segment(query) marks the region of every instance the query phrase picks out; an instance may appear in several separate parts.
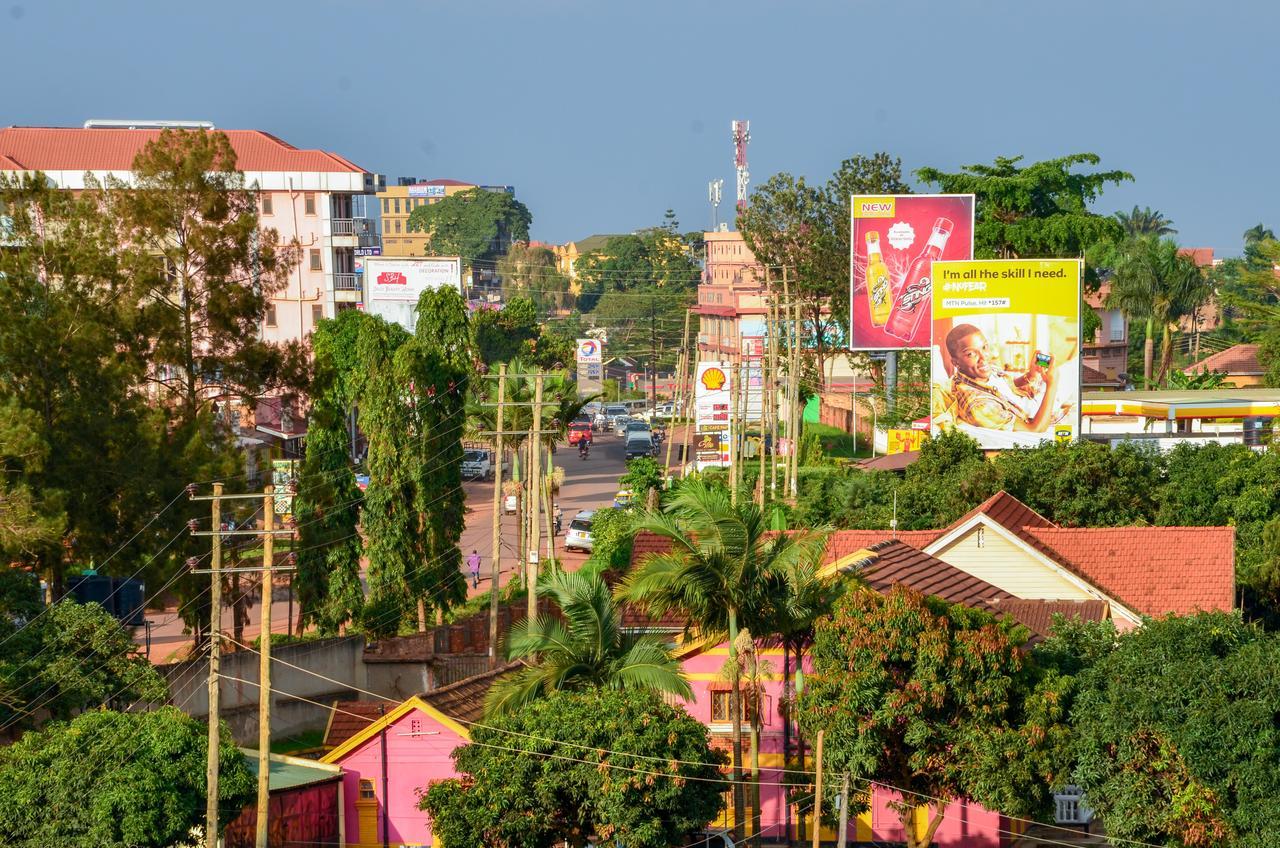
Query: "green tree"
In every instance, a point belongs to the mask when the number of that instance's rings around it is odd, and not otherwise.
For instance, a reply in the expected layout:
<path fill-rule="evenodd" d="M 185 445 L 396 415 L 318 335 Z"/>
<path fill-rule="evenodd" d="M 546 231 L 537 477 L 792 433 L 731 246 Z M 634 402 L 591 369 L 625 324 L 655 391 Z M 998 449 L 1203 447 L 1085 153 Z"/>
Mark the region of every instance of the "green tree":
<path fill-rule="evenodd" d="M 504 302 L 516 296 L 526 296 L 542 309 L 567 309 L 573 301 L 568 278 L 559 271 L 557 255 L 546 247 L 515 243 L 497 263 L 497 274 L 501 278 Z"/>
<path fill-rule="evenodd" d="M 164 701 L 168 687 L 149 661 L 140 654 L 128 631 L 98 604 L 81 605 L 69 599 L 58 602 L 37 618 L 28 606 L 22 614 L 29 617 L 29 626 L 18 628 L 7 619 L 0 630 L 4 640 L 0 647 L 0 728 L 31 728 L 48 719 L 65 719 L 79 711 L 106 703 L 108 699 Z"/>
<path fill-rule="evenodd" d="M 524 296 L 515 296 L 506 302 L 501 310 L 484 309 L 476 312 L 471 319 L 473 342 L 481 361 L 491 367 L 502 362 L 509 362 L 519 356 L 525 341 L 538 338 L 539 326 L 537 311 L 532 300 Z"/>
<path fill-rule="evenodd" d="M 1077 257 L 1099 242 L 1120 240 L 1122 225 L 1115 218 L 1094 213 L 1089 208 L 1108 185 L 1133 180 L 1130 173 L 1118 170 L 1079 173 L 1075 169 L 1080 166 L 1097 166 L 1101 160 L 1095 153 L 1077 153 L 1020 167 L 1021 157 L 998 157 L 992 165 L 967 165 L 955 174 L 928 167 L 917 170 L 916 176 L 948 193 L 972 193 L 976 195 L 975 256 L 980 258 Z"/>
<path fill-rule="evenodd" d="M 1149 207 L 1140 208 L 1135 204 L 1131 212 L 1118 211 L 1113 215 L 1124 229 L 1126 236 L 1133 238 L 1147 236 L 1163 237 L 1176 234 L 1177 230 L 1171 226 L 1173 222 L 1164 216 L 1159 210 L 1154 210 Z"/>
<path fill-rule="evenodd" d="M 566 843 L 577 848 L 614 841 L 637 848 L 660 848 L 683 844 L 722 812 L 720 765 L 724 756 L 710 747 L 707 727 L 648 691 L 590 689 L 580 692 L 560 692 L 472 728 L 472 742 L 453 751 L 454 766 L 461 777 L 437 782 L 424 789 L 420 807 L 429 813 L 435 837 L 451 848 L 549 848 Z"/>
<path fill-rule="evenodd" d="M 458 255 L 469 266 L 479 261 L 494 261 L 518 242 L 528 242 L 532 217 L 527 207 L 508 193 L 475 188 L 449 195 L 437 202 L 416 207 L 408 217 L 408 230 L 429 234 L 428 247 L 435 255 L 446 256 Z"/>
<path fill-rule="evenodd" d="M 0 179 L 0 218 L 5 246 L 0 251 L 0 561 L 33 564 L 60 595 L 66 566 L 104 560 L 118 551 L 112 566 L 133 568 L 140 553 L 167 537 L 152 518 L 177 491 L 156 485 L 164 466 L 158 448 L 164 424 L 146 408 L 144 397 L 145 363 L 132 352 L 138 310 L 128 295 L 129 282 L 116 256 L 116 233 L 93 197 L 49 188 L 42 175 Z"/>
<path fill-rule="evenodd" d="M 1115 649 L 1084 673 L 1071 715 L 1078 759 L 1073 774 L 1113 839 L 1202 848 L 1213 846 L 1266 846 L 1274 843 L 1274 823 L 1280 812 L 1280 760 L 1277 756 L 1275 715 L 1280 712 L 1280 690 L 1275 686 L 1273 670 L 1280 661 L 1280 643 L 1275 636 L 1243 622 L 1238 614 L 1222 612 L 1158 619 L 1120 638 Z"/>
<path fill-rule="evenodd" d="M 659 694 L 672 694 L 689 701 L 693 694 L 677 660 L 673 657 L 662 638 L 623 630 L 621 612 L 602 577 L 554 570 L 539 580 L 539 595 L 550 597 L 557 607 L 558 614 L 516 623 L 508 636 L 506 648 L 508 660 L 524 660 L 526 665 L 491 687 L 486 703 L 486 715 L 492 716 L 514 712 L 557 691 L 597 688 L 650 691 Z"/>
<path fill-rule="evenodd" d="M 1176 242 L 1144 237 L 1126 242 L 1119 251 L 1111 281 L 1111 289 L 1106 301 L 1108 308 L 1119 308 L 1131 320 L 1144 320 L 1146 333 L 1143 360 L 1144 379 L 1149 387 L 1162 382 L 1172 363 L 1172 332 L 1181 318 L 1193 315 L 1208 299 L 1212 293 L 1207 280 L 1191 258 L 1179 254 Z M 1154 332 L 1158 326 L 1162 335 L 1161 364 L 1153 384 Z"/>
<path fill-rule="evenodd" d="M 649 457 L 642 457 L 626 461 L 627 472 L 619 479 L 619 486 L 631 490 L 634 494 L 638 503 L 646 503 L 650 491 L 661 491 L 665 484 L 665 468 L 656 460 Z"/>
<path fill-rule="evenodd" d="M 20 741 L 0 751 L 0 832 L 5 833 L 5 844 L 17 848 L 42 848 L 53 845 L 75 848 L 160 848 L 190 842 L 194 831 L 202 830 L 205 815 L 207 742 L 205 725 L 168 706 L 153 712 L 129 713 L 95 711 L 26 735 Z M 223 823 L 233 819 L 254 797 L 255 777 L 224 727 L 219 754 L 219 804 Z"/>
<path fill-rule="evenodd" d="M 322 635 L 336 634 L 340 627 L 357 616 L 365 603 L 359 574 L 362 543 L 357 531 L 362 497 L 351 467 L 349 422 L 356 405 L 352 373 L 356 363 L 356 345 L 361 327 L 374 319 L 359 310 L 345 310 L 334 319 L 321 321 L 313 331 L 314 375 L 305 454 L 293 508 L 299 531 L 296 587 L 299 600 L 301 625 L 314 625 Z"/>
<path fill-rule="evenodd" d="M 1119 526 L 1153 522 L 1157 506 L 1152 496 L 1162 482 L 1164 464 L 1158 452 L 1125 443 L 1114 448 L 1097 443 L 1081 441 L 1066 444 L 1048 443 L 1033 449 L 1022 448 L 1001 452 L 995 461 L 1002 488 L 1041 514 L 1060 525 L 1076 527 Z"/>
<path fill-rule="evenodd" d="M 1280 386 L 1280 280 L 1275 275 L 1273 268 L 1280 263 L 1280 243 L 1273 238 L 1262 237 L 1246 243 L 1246 259 L 1236 265 L 1222 289 L 1222 299 L 1249 340 L 1259 345 L 1258 358 L 1267 370 L 1263 381 L 1269 386 Z M 1259 224 L 1245 235 L 1248 236 L 1261 228 Z M 1262 235 L 1269 231 L 1262 229 Z"/>
<path fill-rule="evenodd" d="M 728 638 L 731 667 L 737 668 L 737 642 L 739 631 L 766 632 L 769 619 L 767 582 L 794 564 L 818 560 L 824 545 L 824 536 L 814 533 L 770 534 L 764 511 L 750 502 L 731 504 L 728 491 L 695 479 L 686 481 L 672 493 L 662 512 L 648 512 L 633 525 L 671 542 L 670 552 L 650 555 L 617 586 L 618 597 L 645 608 L 655 617 L 678 611 L 703 638 Z M 733 791 L 736 828 L 740 830 L 746 817 L 742 783 L 742 690 L 740 676 L 734 673 L 731 682 L 730 706 L 733 722 Z"/>
<path fill-rule="evenodd" d="M 981 612 L 927 597 L 899 585 L 884 595 L 863 591 L 845 594 L 831 619 L 819 622 L 813 652 L 814 671 L 800 699 L 800 723 L 809 736 L 824 730 L 827 772 L 848 773 L 857 786 L 867 780 L 903 793 L 893 805 L 902 822 L 908 848 L 930 846 L 947 802 L 964 796 L 982 803 L 981 784 L 969 776 L 988 728 L 1006 721 L 1016 707 L 1010 696 L 1024 668 L 1020 648 L 1025 632 Z M 915 807 L 930 798 L 927 825 L 919 832 L 915 825 Z"/>

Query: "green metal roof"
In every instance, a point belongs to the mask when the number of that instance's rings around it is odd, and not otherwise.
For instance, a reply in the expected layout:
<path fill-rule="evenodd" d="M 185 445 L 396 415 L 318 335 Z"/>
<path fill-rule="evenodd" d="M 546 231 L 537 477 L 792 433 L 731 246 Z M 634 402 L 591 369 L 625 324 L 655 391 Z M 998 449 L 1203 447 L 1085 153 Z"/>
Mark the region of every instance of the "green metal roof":
<path fill-rule="evenodd" d="M 299 758 L 272 754 L 269 764 L 269 791 L 282 790 L 319 783 L 335 779 L 343 775 L 340 767 Z M 256 776 L 258 772 L 258 750 L 241 748 L 241 752 L 246 758 L 249 768 Z"/>

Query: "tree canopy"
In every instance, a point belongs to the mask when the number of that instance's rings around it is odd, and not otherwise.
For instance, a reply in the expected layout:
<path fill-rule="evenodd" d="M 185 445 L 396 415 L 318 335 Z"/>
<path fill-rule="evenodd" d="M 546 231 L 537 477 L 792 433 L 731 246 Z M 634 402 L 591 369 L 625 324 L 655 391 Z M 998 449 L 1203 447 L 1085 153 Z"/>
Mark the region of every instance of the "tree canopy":
<path fill-rule="evenodd" d="M 706 726 L 646 691 L 589 689 L 581 692 L 560 692 L 472 728 L 472 743 L 457 748 L 452 755 L 461 778 L 443 780 L 423 789 L 421 807 L 429 813 L 434 837 L 451 848 L 549 848 L 566 842 L 575 848 L 615 842 L 638 848 L 664 848 L 685 843 L 723 810 L 722 754 L 710 748 Z"/>
<path fill-rule="evenodd" d="M 202 831 L 205 818 L 207 737 L 205 725 L 171 706 L 151 712 L 125 713 L 106 711 L 87 712 L 71 721 L 28 733 L 13 745 L 0 749 L 0 830 L 8 847 L 39 848 L 55 845 L 71 848 L 161 848 L 188 843 L 194 830 Z M 256 779 L 224 727 L 219 754 L 219 805 L 223 822 L 231 821 L 254 798 Z"/>
<path fill-rule="evenodd" d="M 494 262 L 518 242 L 528 242 L 532 215 L 526 206 L 507 192 L 476 188 L 451 194 L 436 202 L 416 207 L 408 217 L 408 229 L 427 233 L 429 249 L 439 256 L 459 256 L 468 266 L 480 260 Z"/>

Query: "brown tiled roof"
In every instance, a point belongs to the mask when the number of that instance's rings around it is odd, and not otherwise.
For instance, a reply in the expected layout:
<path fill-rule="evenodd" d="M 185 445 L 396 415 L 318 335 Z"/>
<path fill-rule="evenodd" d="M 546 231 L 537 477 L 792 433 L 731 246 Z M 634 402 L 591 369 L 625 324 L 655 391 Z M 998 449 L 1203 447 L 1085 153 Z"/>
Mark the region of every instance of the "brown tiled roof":
<path fill-rule="evenodd" d="M 324 748 L 335 748 L 365 729 L 381 717 L 383 708 L 388 713 L 400 703 L 393 701 L 335 701 L 333 705 L 323 741 Z"/>
<path fill-rule="evenodd" d="M 134 159 L 147 142 L 159 137 L 161 130 L 135 129 L 44 127 L 0 127 L 0 158 L 12 163 L 6 168 L 48 171 L 130 170 Z M 256 130 L 221 130 L 228 138 L 237 156 L 236 167 L 242 171 L 352 172 L 361 174 L 362 169 L 339 155 L 320 150 L 299 149 L 268 133 Z"/>
<path fill-rule="evenodd" d="M 903 470 L 918 460 L 920 455 L 920 451 L 907 451 L 899 453 L 879 456 L 858 461 L 859 466 L 866 470 L 895 471 Z"/>
<path fill-rule="evenodd" d="M 1088 600 L 1082 601 L 1062 600 L 1024 599 L 1010 597 L 997 600 L 993 606 L 995 612 L 1013 617 L 1032 632 L 1031 643 L 1035 643 L 1048 636 L 1052 628 L 1054 616 L 1059 614 L 1069 619 L 1078 619 L 1082 621 L 1103 621 L 1109 617 L 1108 604 L 1102 600 Z"/>
<path fill-rule="evenodd" d="M 1214 371 L 1223 372 L 1229 375 L 1256 376 L 1264 374 L 1265 370 L 1258 360 L 1259 344 L 1236 344 L 1222 351 L 1213 354 L 1185 368 L 1183 372 L 1189 375 Z"/>
<path fill-rule="evenodd" d="M 1104 373 L 1087 365 L 1082 365 L 1082 385 L 1087 388 L 1100 386 L 1109 387 L 1119 387 L 1124 385 L 1124 381 L 1117 378 L 1113 378 L 1109 377 Z"/>
<path fill-rule="evenodd" d="M 1184 247 L 1177 250 L 1179 255 L 1191 258 L 1194 263 L 1197 267 L 1212 267 L 1214 260 L 1214 249 L 1210 247 Z"/>
<path fill-rule="evenodd" d="M 869 548 L 887 541 L 896 540 L 917 549 L 922 549 L 937 539 L 943 531 L 937 530 L 897 531 L 887 530 L 840 530 L 832 532 L 828 538 L 825 560 L 828 563 L 838 561 L 860 550 Z"/>
<path fill-rule="evenodd" d="M 1054 559 L 1136 612 L 1146 615 L 1189 614 L 1199 610 L 1231 610 L 1234 605 L 1234 527 L 1160 527 L 1064 528 L 1052 527 L 1027 528 L 1027 532 L 1051 550 Z"/>
<path fill-rule="evenodd" d="M 846 566 L 841 570 L 855 573 L 863 579 L 868 587 L 883 593 L 895 585 L 904 585 L 928 595 L 936 596 L 950 603 L 957 603 L 980 609 L 993 610 L 993 602 L 1014 597 L 1008 593 L 899 540 L 880 541 L 867 549 L 869 556 Z"/>
<path fill-rule="evenodd" d="M 460 680 L 452 684 L 425 693 L 419 696 L 425 701 L 446 715 L 468 725 L 480 721 L 483 717 L 485 699 L 489 690 L 497 680 L 519 668 L 523 664 L 518 662 L 509 664 L 494 670 Z"/>

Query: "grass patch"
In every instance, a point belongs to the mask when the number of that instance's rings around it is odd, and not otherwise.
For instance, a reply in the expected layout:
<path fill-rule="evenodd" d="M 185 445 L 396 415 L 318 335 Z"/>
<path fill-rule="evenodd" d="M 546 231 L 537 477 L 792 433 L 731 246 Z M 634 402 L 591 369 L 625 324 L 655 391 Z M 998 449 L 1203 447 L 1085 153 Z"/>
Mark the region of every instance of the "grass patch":
<path fill-rule="evenodd" d="M 854 435 L 832 426 L 815 422 L 805 423 L 803 428 L 806 435 L 811 434 L 816 437 L 824 455 L 834 458 L 857 459 L 870 456 L 870 450 L 868 446 L 859 442 Z"/>

